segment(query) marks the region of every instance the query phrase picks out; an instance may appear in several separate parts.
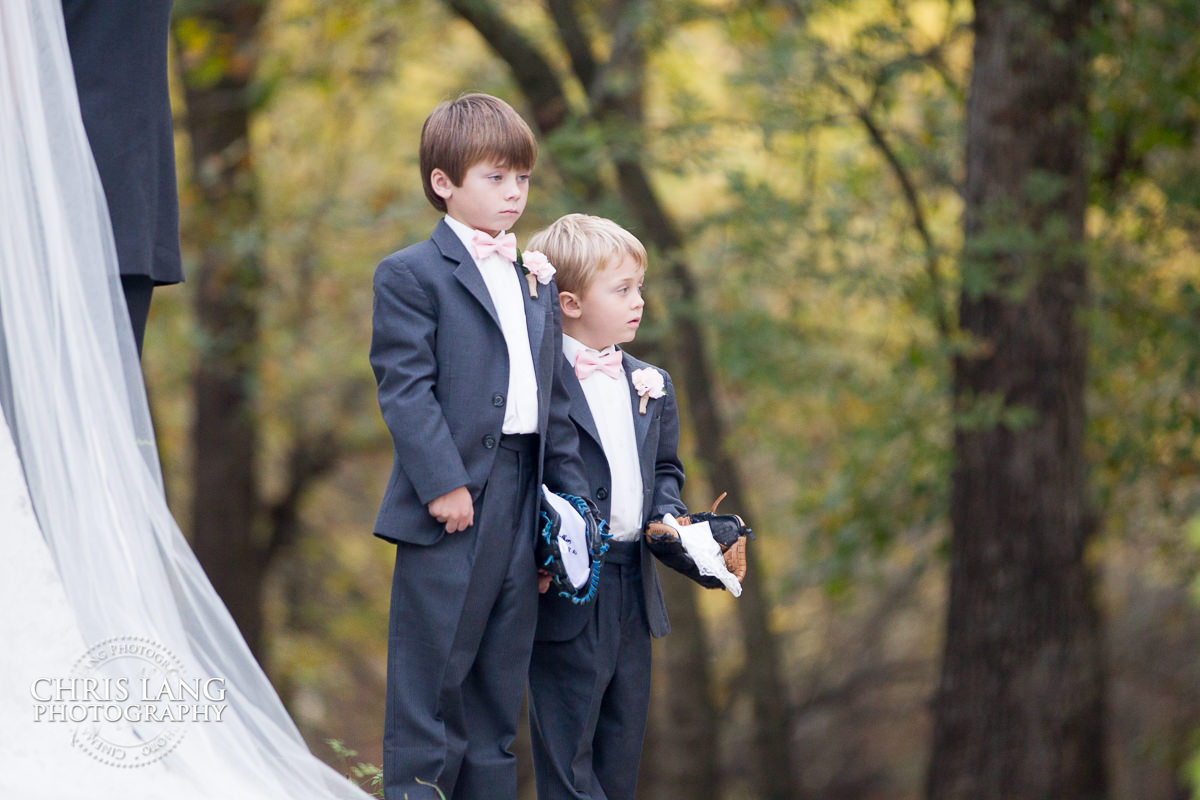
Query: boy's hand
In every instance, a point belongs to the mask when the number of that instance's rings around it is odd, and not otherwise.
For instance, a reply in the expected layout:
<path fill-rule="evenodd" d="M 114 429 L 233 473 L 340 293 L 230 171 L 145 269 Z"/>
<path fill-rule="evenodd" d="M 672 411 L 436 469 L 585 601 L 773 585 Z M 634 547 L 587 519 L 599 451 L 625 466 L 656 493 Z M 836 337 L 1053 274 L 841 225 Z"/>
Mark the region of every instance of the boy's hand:
<path fill-rule="evenodd" d="M 474 509 L 472 499 L 467 488 L 463 486 L 453 490 L 435 499 L 428 504 L 429 513 L 439 522 L 444 524 L 447 533 L 454 533 L 464 530 L 472 525 Z"/>
<path fill-rule="evenodd" d="M 550 585 L 552 578 L 551 574 L 543 570 L 539 569 L 537 574 L 538 576 L 538 590 L 540 594 L 546 593 Z"/>

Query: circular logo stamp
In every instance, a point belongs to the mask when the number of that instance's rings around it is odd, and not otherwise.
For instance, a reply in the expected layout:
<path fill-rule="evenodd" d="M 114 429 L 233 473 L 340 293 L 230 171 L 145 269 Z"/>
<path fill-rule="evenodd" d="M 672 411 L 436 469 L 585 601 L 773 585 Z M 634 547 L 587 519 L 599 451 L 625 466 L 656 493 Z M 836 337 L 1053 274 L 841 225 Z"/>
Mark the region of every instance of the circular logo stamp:
<path fill-rule="evenodd" d="M 115 766 L 134 767 L 148 764 L 163 758 L 177 746 L 186 732 L 186 726 L 177 723 L 170 711 L 174 699 L 170 688 L 186 684 L 182 662 L 162 645 L 151 640 L 134 637 L 115 637 L 92 646 L 73 666 L 72 676 L 84 682 L 76 696 L 81 698 L 90 712 L 74 732 L 73 744 L 101 762 Z"/>
<path fill-rule="evenodd" d="M 75 723 L 72 744 L 102 763 L 120 767 L 138 767 L 158 761 L 174 750 L 183 738 L 189 722 L 219 722 L 225 710 L 225 684 L 223 678 L 198 679 L 186 674 L 182 661 L 161 644 L 146 638 L 122 635 L 94 644 L 74 665 L 69 676 L 38 678 L 31 687 L 35 721 Z"/>

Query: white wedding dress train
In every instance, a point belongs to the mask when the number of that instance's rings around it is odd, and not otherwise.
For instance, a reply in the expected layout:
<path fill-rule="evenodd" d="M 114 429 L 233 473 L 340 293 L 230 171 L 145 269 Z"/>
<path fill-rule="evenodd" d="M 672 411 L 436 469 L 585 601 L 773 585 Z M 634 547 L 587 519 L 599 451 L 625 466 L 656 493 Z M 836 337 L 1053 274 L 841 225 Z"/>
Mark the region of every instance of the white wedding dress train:
<path fill-rule="evenodd" d="M 0 641 L 6 643 L 0 664 L 0 797 L 16 799 L 93 797 L 138 800 L 215 797 L 205 785 L 189 789 L 189 784 L 160 761 L 140 771 L 119 769 L 99 761 L 72 743 L 70 724 L 36 720 L 32 688 L 36 681 L 66 674 L 87 648 L 36 519 L 6 420 L 0 414 L 0 526 L 3 556 L 0 560 Z"/>
<path fill-rule="evenodd" d="M 312 755 L 193 555 L 166 506 L 141 374 L 120 286 L 107 207 L 80 116 L 59 0 L 0 0 L 0 799 L 47 798 L 364 799 L 367 795 Z"/>
<path fill-rule="evenodd" d="M 34 797 L 52 790 L 56 777 L 64 771 L 85 781 L 105 777 L 105 767 L 76 749 L 64 763 L 63 731 L 34 722 L 30 688 L 38 678 L 64 672 L 86 649 L 37 523 L 13 442 L 4 418 L 0 414 L 0 525 L 3 554 L 0 565 L 0 640 L 5 643 L 5 656 L 0 659 L 0 718 L 4 728 L 0 745 L 0 760 L 6 774 L 0 777 L 0 794 L 6 797 Z"/>

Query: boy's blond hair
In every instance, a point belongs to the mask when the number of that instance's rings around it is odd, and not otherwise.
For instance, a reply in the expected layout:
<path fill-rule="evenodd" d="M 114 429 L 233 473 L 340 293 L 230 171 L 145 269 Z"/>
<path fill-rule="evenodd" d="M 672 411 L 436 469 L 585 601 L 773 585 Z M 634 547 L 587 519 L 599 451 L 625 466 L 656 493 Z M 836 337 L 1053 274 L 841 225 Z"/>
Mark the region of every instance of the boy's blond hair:
<path fill-rule="evenodd" d="M 601 270 L 614 266 L 626 257 L 632 258 L 643 271 L 647 268 L 648 258 L 645 248 L 635 236 L 616 223 L 606 218 L 591 215 L 572 213 L 561 217 L 544 230 L 536 234 L 529 240 L 527 249 L 543 252 L 556 269 L 555 280 L 559 290 L 581 295 L 585 293 Z"/>
<path fill-rule="evenodd" d="M 537 142 L 527 123 L 508 103 L 491 95 L 475 93 L 464 95 L 455 100 L 441 103 L 429 115 L 423 124 L 419 148 L 419 160 L 423 186 L 427 199 L 441 212 L 447 211 L 446 201 L 434 192 L 431 183 L 431 174 L 434 169 L 441 169 L 455 186 L 460 186 L 467 170 L 484 160 L 493 159 L 503 165 L 519 170 L 532 170 L 537 158 Z"/>

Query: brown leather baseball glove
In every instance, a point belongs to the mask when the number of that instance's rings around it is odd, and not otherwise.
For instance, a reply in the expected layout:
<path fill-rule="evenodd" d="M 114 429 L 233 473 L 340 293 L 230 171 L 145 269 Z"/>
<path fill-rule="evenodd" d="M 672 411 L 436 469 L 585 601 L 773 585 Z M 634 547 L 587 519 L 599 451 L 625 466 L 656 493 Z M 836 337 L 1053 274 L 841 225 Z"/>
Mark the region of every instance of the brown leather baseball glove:
<path fill-rule="evenodd" d="M 713 503 L 710 511 L 693 513 L 675 518 L 680 525 L 708 522 L 714 538 L 721 548 L 727 569 L 741 582 L 744 578 L 747 570 L 746 549 L 747 540 L 753 537 L 753 533 L 740 516 L 733 514 L 717 514 L 717 508 L 727 493 L 723 492 Z M 648 524 L 645 533 L 647 543 L 653 553 L 665 564 L 684 574 L 708 588 L 718 588 L 724 585 L 719 580 L 711 576 L 700 575 L 692 557 L 685 552 L 677 532 L 664 522 L 654 521 Z"/>

